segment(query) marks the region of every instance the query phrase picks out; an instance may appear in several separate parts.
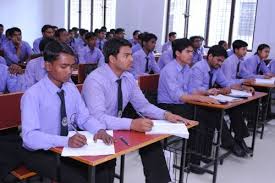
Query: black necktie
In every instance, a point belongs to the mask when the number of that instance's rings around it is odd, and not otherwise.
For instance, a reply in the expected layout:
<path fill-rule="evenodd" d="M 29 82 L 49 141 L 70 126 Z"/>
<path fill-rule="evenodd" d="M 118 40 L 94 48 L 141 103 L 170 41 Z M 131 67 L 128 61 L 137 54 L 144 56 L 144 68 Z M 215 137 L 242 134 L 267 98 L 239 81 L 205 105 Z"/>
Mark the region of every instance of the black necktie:
<path fill-rule="evenodd" d="M 237 65 L 236 74 L 236 79 L 239 79 L 240 78 L 238 74 L 239 74 L 240 64 L 240 60 Z"/>
<path fill-rule="evenodd" d="M 101 40 L 100 42 L 99 40 L 99 49 L 102 50 Z"/>
<path fill-rule="evenodd" d="M 257 65 L 256 74 L 258 75 L 260 72 L 260 68 L 261 62 Z"/>
<path fill-rule="evenodd" d="M 210 70 L 208 73 L 209 73 L 209 89 L 210 89 L 214 86 L 212 84 L 213 74 Z"/>
<path fill-rule="evenodd" d="M 61 130 L 60 135 L 63 136 L 67 136 L 68 134 L 68 123 L 65 104 L 64 90 L 59 91 L 61 92 L 57 92 L 58 95 L 61 101 L 60 111 L 61 117 Z"/>
<path fill-rule="evenodd" d="M 146 61 L 145 69 L 145 73 L 149 73 L 149 57 L 145 57 Z"/>
<path fill-rule="evenodd" d="M 123 99 L 122 90 L 121 85 L 121 81 L 123 80 L 119 79 L 116 81 L 118 84 L 118 91 L 117 95 L 118 103 L 118 113 L 117 111 L 118 117 L 119 117 L 123 116 L 122 115 Z"/>

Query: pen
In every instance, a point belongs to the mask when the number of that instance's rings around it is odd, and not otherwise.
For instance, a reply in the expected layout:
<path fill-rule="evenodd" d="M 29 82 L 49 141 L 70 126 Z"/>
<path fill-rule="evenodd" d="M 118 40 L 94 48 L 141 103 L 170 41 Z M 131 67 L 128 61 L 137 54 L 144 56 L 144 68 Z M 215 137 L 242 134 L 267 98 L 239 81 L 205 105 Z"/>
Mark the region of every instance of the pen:
<path fill-rule="evenodd" d="M 129 146 L 129 144 L 121 135 L 120 139 L 125 145 Z"/>
<path fill-rule="evenodd" d="M 136 111 L 136 112 L 141 118 L 145 119 L 145 118 L 140 112 Z"/>
<path fill-rule="evenodd" d="M 70 124 L 70 125 L 76 133 L 76 134 L 80 134 L 77 129 L 76 129 L 74 125 Z M 86 145 L 88 145 L 86 140 L 85 146 Z"/>

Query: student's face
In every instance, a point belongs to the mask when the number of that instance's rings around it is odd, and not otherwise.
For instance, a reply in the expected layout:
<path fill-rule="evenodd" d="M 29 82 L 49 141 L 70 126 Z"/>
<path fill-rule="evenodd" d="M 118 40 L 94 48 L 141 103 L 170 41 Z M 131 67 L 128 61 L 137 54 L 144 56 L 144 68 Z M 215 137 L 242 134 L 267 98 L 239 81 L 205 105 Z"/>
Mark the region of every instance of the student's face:
<path fill-rule="evenodd" d="M 136 40 L 138 40 L 138 36 L 140 33 L 141 32 L 138 32 L 132 37 Z"/>
<path fill-rule="evenodd" d="M 169 39 L 171 42 L 175 40 L 176 39 L 176 35 L 172 35 L 174 36 L 169 37 Z"/>
<path fill-rule="evenodd" d="M 59 38 L 58 38 L 60 42 L 65 43 L 67 42 L 69 37 L 68 36 L 68 32 L 67 31 L 63 31 L 62 33 L 61 31 Z"/>
<path fill-rule="evenodd" d="M 145 43 L 144 48 L 145 46 L 145 50 L 146 48 L 149 52 L 154 51 L 156 44 L 156 39 L 151 39 L 147 42 L 143 42 Z"/>
<path fill-rule="evenodd" d="M 113 34 L 109 34 L 107 38 L 109 40 L 113 38 L 115 36 Z"/>
<path fill-rule="evenodd" d="M 180 52 L 178 51 L 176 51 L 176 56 L 177 60 L 178 60 L 183 64 L 188 64 L 188 65 L 192 63 L 193 50 L 194 49 L 190 46 L 186 48 Z"/>
<path fill-rule="evenodd" d="M 222 45 L 226 51 L 228 48 L 228 44 L 226 42 Z"/>
<path fill-rule="evenodd" d="M 110 65 L 111 63 L 117 70 L 122 71 L 129 71 L 132 65 L 133 59 L 132 55 L 132 51 L 130 47 L 128 46 L 122 46 L 119 51 L 119 52 L 116 57 L 111 55 L 109 58 Z"/>
<path fill-rule="evenodd" d="M 208 62 L 212 68 L 216 69 L 220 68 L 225 59 L 225 57 L 223 56 L 213 56 L 211 53 L 208 57 Z"/>
<path fill-rule="evenodd" d="M 12 36 L 11 37 L 12 42 L 16 44 L 18 44 L 22 41 L 22 37 L 21 32 L 14 32 Z"/>
<path fill-rule="evenodd" d="M 57 60 L 56 60 L 52 62 L 51 63 L 46 61 L 45 63 L 45 67 L 48 73 L 49 77 L 55 84 L 59 85 L 65 82 L 69 81 L 70 78 L 73 70 L 73 65 L 75 62 L 75 58 L 69 54 L 61 53 Z"/>
<path fill-rule="evenodd" d="M 246 55 L 247 51 L 247 47 L 242 47 L 238 49 L 235 49 L 235 54 L 240 57 L 244 57 Z"/>
<path fill-rule="evenodd" d="M 105 39 L 106 32 L 105 34 L 105 32 L 101 32 L 98 34 L 98 38 L 101 39 Z"/>
<path fill-rule="evenodd" d="M 44 37 L 47 38 L 53 38 L 54 36 L 54 30 L 51 28 L 50 28 L 46 29 L 46 30 L 43 34 Z"/>
<path fill-rule="evenodd" d="M 125 34 L 125 32 L 121 32 L 115 35 L 117 36 L 115 37 L 123 39 Z"/>
<path fill-rule="evenodd" d="M 2 35 L 4 31 L 4 27 L 0 27 L 0 35 Z"/>
<path fill-rule="evenodd" d="M 258 52 L 259 57 L 263 60 L 267 59 L 269 55 L 270 51 L 270 48 L 264 48 L 263 50 L 259 51 Z"/>
<path fill-rule="evenodd" d="M 96 37 L 91 37 L 93 38 L 89 38 L 87 41 L 87 43 L 90 48 L 94 48 L 96 45 Z"/>
<path fill-rule="evenodd" d="M 202 39 L 198 38 L 196 38 L 195 40 L 194 38 L 193 46 L 195 49 L 200 48 L 202 45 Z"/>

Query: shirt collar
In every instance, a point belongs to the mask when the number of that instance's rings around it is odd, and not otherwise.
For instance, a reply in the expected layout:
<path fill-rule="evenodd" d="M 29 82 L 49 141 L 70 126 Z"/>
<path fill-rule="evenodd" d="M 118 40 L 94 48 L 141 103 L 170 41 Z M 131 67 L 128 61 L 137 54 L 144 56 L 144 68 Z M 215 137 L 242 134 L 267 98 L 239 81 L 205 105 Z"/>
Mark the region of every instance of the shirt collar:
<path fill-rule="evenodd" d="M 176 64 L 176 68 L 178 72 L 182 72 L 189 67 L 187 64 L 183 65 L 179 64 L 177 60 L 175 59 L 172 61 Z"/>
<path fill-rule="evenodd" d="M 58 92 L 59 92 L 66 87 L 67 83 L 63 83 L 62 87 L 60 88 L 58 87 L 49 79 L 48 74 L 43 78 L 43 81 L 46 87 L 50 93 L 55 94 Z"/>
<path fill-rule="evenodd" d="M 109 64 L 104 64 L 105 69 L 108 73 L 108 78 L 109 76 L 112 82 L 116 82 L 117 80 L 121 78 L 126 77 L 126 71 L 124 71 L 120 77 L 120 78 L 116 75 L 110 67 Z"/>

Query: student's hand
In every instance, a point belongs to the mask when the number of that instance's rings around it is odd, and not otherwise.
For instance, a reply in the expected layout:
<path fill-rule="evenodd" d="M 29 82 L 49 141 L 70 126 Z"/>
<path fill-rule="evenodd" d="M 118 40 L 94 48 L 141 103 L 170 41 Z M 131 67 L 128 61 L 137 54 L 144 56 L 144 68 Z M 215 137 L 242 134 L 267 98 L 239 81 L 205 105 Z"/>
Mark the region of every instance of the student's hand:
<path fill-rule="evenodd" d="M 264 77 L 264 79 L 268 79 L 272 78 L 272 75 L 265 74 Z"/>
<path fill-rule="evenodd" d="M 245 80 L 244 80 L 243 84 L 247 85 L 251 85 L 255 83 L 255 79 L 247 79 Z"/>
<path fill-rule="evenodd" d="M 77 133 L 73 136 L 71 137 L 70 137 L 68 142 L 68 146 L 72 148 L 79 148 L 87 144 L 87 140 L 85 136 L 81 134 Z"/>
<path fill-rule="evenodd" d="M 244 90 L 253 94 L 255 93 L 255 89 L 252 87 L 242 85 L 242 90 Z"/>
<path fill-rule="evenodd" d="M 217 100 L 209 97 L 203 96 L 199 96 L 198 99 L 199 102 L 210 104 L 220 104 Z"/>
<path fill-rule="evenodd" d="M 99 139 L 103 140 L 104 143 L 108 145 L 114 144 L 113 143 L 114 141 L 112 136 L 111 136 L 104 130 L 102 129 L 98 131 L 94 136 L 94 140 L 96 143 L 97 139 Z"/>
<path fill-rule="evenodd" d="M 207 95 L 218 95 L 219 94 L 219 90 L 215 88 L 211 88 L 213 89 L 209 89 L 207 92 Z"/>
<path fill-rule="evenodd" d="M 151 131 L 151 130 L 153 126 L 153 122 L 149 119 L 137 118 L 139 119 L 134 119 L 131 124 L 130 129 L 133 130 L 140 132 L 144 132 Z"/>
<path fill-rule="evenodd" d="M 23 73 L 23 69 L 19 66 L 15 64 L 12 64 L 9 68 L 9 72 L 12 74 L 22 74 Z"/>
<path fill-rule="evenodd" d="M 224 88 L 221 88 L 219 91 L 219 93 L 223 95 L 227 95 L 227 94 L 231 93 L 231 89 L 228 87 Z"/>
<path fill-rule="evenodd" d="M 182 117 L 178 115 L 173 114 L 170 112 L 166 111 L 165 114 L 165 120 L 169 121 L 173 123 L 182 122 L 186 124 L 184 125 L 191 125 L 197 123 L 196 121 L 190 120 Z"/>

